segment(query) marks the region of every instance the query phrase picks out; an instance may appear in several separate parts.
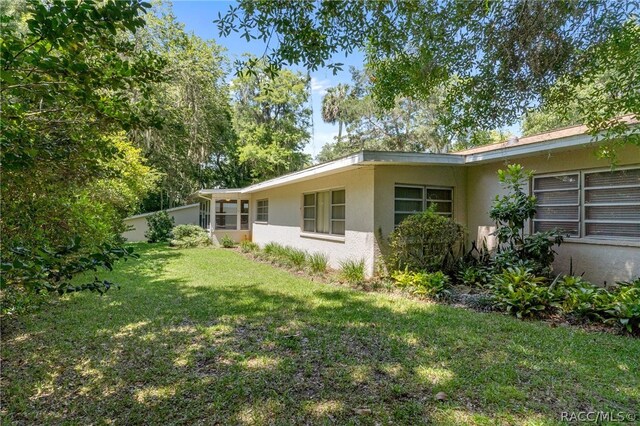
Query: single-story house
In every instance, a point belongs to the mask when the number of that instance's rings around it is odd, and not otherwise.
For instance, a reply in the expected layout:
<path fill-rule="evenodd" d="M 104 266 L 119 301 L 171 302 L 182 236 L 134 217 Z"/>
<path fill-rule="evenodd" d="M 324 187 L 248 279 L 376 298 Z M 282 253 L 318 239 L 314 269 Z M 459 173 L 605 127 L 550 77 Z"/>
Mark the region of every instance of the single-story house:
<path fill-rule="evenodd" d="M 368 276 L 374 275 L 379 265 L 382 244 L 398 223 L 408 216 L 435 204 L 437 212 L 464 225 L 468 232 L 467 245 L 490 234 L 492 223 L 488 214 L 495 196 L 503 192 L 496 173 L 507 164 L 518 163 L 535 173 L 527 189 L 539 199 L 536 218 L 528 225 L 531 232 L 560 228 L 570 235 L 558 250 L 554 267 L 557 272 L 568 272 L 572 263 L 574 273 L 582 274 L 594 283 L 614 282 L 640 276 L 640 147 L 629 144 L 619 147 L 617 164 L 613 171 L 609 160 L 596 158 L 595 151 L 597 144 L 582 125 L 447 154 L 364 151 L 246 187 L 234 189 L 203 189 L 197 192 L 202 204 L 200 222 L 215 239 L 227 234 L 237 241 L 249 239 L 262 246 L 272 241 L 312 252 L 323 252 L 329 257 L 331 266 L 338 267 L 341 260 L 364 259 Z"/>

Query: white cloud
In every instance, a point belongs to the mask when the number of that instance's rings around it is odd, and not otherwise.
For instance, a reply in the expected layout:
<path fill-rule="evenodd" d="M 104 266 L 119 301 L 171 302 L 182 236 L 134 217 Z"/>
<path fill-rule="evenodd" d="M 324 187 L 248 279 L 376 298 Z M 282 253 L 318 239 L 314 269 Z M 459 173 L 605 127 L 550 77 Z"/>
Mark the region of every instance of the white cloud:
<path fill-rule="evenodd" d="M 322 95 L 326 94 L 328 88 L 332 86 L 331 82 L 327 79 L 323 79 L 321 80 L 316 78 L 312 76 L 311 79 L 311 88 L 312 92 L 318 94 L 322 96 Z"/>

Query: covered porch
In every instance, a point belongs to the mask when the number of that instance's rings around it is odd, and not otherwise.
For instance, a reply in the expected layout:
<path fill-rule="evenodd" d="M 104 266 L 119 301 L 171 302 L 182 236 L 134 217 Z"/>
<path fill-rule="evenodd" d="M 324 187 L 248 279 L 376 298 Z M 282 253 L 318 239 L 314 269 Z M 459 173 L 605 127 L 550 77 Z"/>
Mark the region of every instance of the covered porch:
<path fill-rule="evenodd" d="M 241 194 L 241 189 L 234 188 L 232 189 L 204 189 L 197 192 L 200 203 L 199 223 L 201 227 L 207 230 L 214 242 L 218 241 L 226 235 L 236 242 L 240 242 L 244 240 L 251 240 L 251 200 L 249 194 Z"/>

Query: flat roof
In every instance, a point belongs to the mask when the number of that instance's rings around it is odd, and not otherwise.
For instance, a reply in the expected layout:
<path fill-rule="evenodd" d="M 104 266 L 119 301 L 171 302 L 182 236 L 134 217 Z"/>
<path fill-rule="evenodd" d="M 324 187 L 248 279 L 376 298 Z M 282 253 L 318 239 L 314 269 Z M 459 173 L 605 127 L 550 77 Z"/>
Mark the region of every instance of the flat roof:
<path fill-rule="evenodd" d="M 498 143 L 445 154 L 415 152 L 371 151 L 363 150 L 328 162 L 317 164 L 302 170 L 293 172 L 242 188 L 220 189 L 203 189 L 195 193 L 199 195 L 224 194 L 245 194 L 341 172 L 354 167 L 391 164 L 396 165 L 437 165 L 464 166 L 473 164 L 527 156 L 547 151 L 586 147 L 600 142 L 587 133 L 587 127 L 583 125 L 578 125 Z M 639 123 L 638 119 L 633 115 L 627 115 L 617 119 L 629 125 L 635 125 Z"/>

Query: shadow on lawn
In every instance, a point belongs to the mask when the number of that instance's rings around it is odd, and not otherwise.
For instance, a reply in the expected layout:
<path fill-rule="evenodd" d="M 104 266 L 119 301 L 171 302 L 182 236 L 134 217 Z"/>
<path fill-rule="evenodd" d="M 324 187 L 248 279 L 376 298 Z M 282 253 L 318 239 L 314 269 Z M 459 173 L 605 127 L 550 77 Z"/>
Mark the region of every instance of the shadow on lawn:
<path fill-rule="evenodd" d="M 178 259 L 180 252 L 149 252 L 143 261 L 125 266 L 120 272 L 125 288 L 106 303 L 88 304 L 86 295 L 69 300 L 73 307 L 57 306 L 51 314 L 63 323 L 54 323 L 40 335 L 10 340 L 9 351 L 29 358 L 5 358 L 3 409 L 12 421 L 58 423 L 63 421 L 136 424 L 375 423 L 492 423 L 557 422 L 561 411 L 607 410 L 628 411 L 639 404 L 637 371 L 623 338 L 561 330 L 435 305 L 410 305 L 403 307 L 360 293 L 317 284 L 312 293 L 284 293 L 277 285 L 255 278 L 244 284 L 231 283 L 214 287 L 193 285 L 184 276 L 166 280 L 162 271 L 167 261 Z M 593 345 L 609 345 L 608 360 L 593 354 Z M 66 333 L 75 321 L 87 324 L 85 334 Z M 445 391 L 451 399 L 444 403 L 433 400 L 436 392 Z"/>

